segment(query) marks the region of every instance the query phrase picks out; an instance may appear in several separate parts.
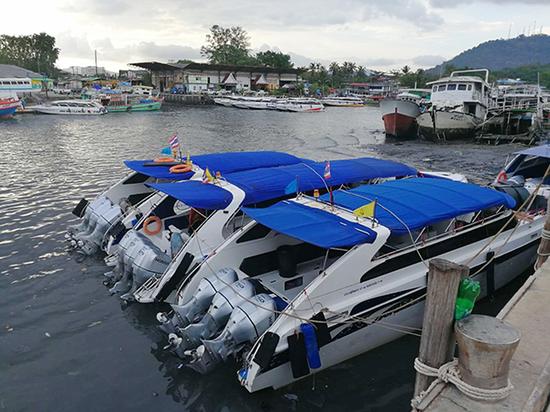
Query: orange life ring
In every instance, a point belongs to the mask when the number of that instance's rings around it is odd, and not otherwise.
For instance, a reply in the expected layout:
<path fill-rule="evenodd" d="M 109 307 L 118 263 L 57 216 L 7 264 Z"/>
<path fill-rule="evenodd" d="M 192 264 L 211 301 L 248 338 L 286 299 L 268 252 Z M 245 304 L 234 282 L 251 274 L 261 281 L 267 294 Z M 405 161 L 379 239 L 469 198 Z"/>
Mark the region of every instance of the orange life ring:
<path fill-rule="evenodd" d="M 161 232 L 162 228 L 162 224 L 161 219 L 157 216 L 148 216 L 150 217 L 146 218 L 143 224 L 143 230 L 145 234 L 152 236 L 157 234 Z M 149 226 L 154 223 L 156 223 L 156 228 L 153 230 L 149 229 Z"/>
<path fill-rule="evenodd" d="M 169 170 L 170 173 L 186 173 L 192 171 L 192 166 L 187 164 L 179 164 L 171 167 Z"/>
<path fill-rule="evenodd" d="M 158 157 L 154 159 L 155 164 L 156 163 L 171 163 L 177 161 L 172 157 Z"/>

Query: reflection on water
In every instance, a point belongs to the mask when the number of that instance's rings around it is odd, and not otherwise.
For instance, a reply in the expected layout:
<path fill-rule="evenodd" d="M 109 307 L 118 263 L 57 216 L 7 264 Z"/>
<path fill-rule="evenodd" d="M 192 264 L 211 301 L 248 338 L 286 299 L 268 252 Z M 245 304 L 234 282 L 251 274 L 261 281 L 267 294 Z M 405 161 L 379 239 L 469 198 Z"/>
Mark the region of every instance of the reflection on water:
<path fill-rule="evenodd" d="M 191 153 L 234 150 L 280 150 L 317 160 L 373 155 L 406 162 L 421 169 L 460 171 L 477 181 L 488 181 L 498 170 L 515 146 L 488 147 L 465 144 L 434 145 L 421 142 L 385 142 L 379 111 L 375 108 L 329 109 L 325 112 L 300 114 L 248 111 L 217 107 L 168 108 L 160 113 L 116 114 L 98 117 L 22 116 L 0 124 L 1 151 L 0 174 L 0 363 L 0 410 L 15 411 L 133 410 L 266 411 L 291 410 L 406 410 L 413 387 L 412 361 L 418 349 L 418 338 L 407 337 L 285 388 L 251 395 L 241 388 L 235 378 L 236 364 L 231 362 L 205 378 L 181 366 L 177 360 L 162 350 L 165 340 L 156 327 L 155 315 L 160 307 L 143 305 L 123 305 L 102 286 L 102 274 L 107 270 L 100 256 L 81 261 L 77 255 L 67 253 L 63 237 L 66 227 L 76 221 L 70 212 L 80 197 L 92 198 L 126 173 L 121 160 L 132 158 L 151 158 L 175 131 Z M 483 304 L 482 310 L 494 311 L 507 297 L 501 293 L 496 302 Z"/>

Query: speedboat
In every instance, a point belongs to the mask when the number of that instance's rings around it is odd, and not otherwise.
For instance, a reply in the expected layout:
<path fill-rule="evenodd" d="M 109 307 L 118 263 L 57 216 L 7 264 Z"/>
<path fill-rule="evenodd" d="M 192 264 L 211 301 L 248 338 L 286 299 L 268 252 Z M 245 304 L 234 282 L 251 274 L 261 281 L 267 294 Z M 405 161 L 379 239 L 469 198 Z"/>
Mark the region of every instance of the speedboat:
<path fill-rule="evenodd" d="M 319 100 L 310 98 L 290 98 L 286 99 L 279 99 L 275 101 L 270 103 L 270 108 L 280 111 L 295 112 L 319 112 L 325 109 L 323 104 Z"/>
<path fill-rule="evenodd" d="M 477 127 L 481 125 L 486 118 L 488 111 L 490 91 L 489 78 L 489 71 L 485 69 L 454 71 L 449 77 L 445 77 L 427 84 L 432 85 L 431 108 L 417 117 L 418 128 L 420 136 L 428 140 L 452 140 L 473 138 Z M 481 72 L 485 74 L 484 79 L 470 74 Z"/>
<path fill-rule="evenodd" d="M 232 99 L 232 106 L 238 108 L 242 109 L 261 110 L 268 110 L 270 103 L 277 99 L 265 97 L 239 97 Z"/>
<path fill-rule="evenodd" d="M 322 103 L 326 106 L 343 107 L 361 107 L 365 106 L 364 100 L 358 97 L 349 96 L 341 97 L 331 97 L 329 96 L 322 99 Z"/>
<path fill-rule="evenodd" d="M 493 188 L 435 178 L 407 178 L 342 190 L 317 198 L 304 195 L 265 207 L 247 207 L 242 210 L 251 220 L 208 256 L 179 292 L 174 314 L 179 323 L 169 334 L 167 347 L 183 360 L 185 365 L 202 373 L 210 372 L 227 359 L 234 358 L 243 360 L 237 375 L 239 381 L 249 392 L 285 386 L 398 338 L 406 331 L 421 326 L 426 287 L 427 260 L 442 258 L 470 267 L 470 277 L 481 282 L 482 296 L 504 286 L 533 263 L 545 218 L 545 211 L 534 207 L 526 210 L 524 219 L 516 219 L 514 209 L 526 201 Z M 370 212 L 360 213 L 366 206 Z"/>
<path fill-rule="evenodd" d="M 107 113 L 107 109 L 96 101 L 76 100 L 58 100 L 45 105 L 41 105 L 29 106 L 28 109 L 33 111 L 36 113 L 60 115 L 101 115 Z"/>
<path fill-rule="evenodd" d="M 0 96 L 0 119 L 5 118 L 5 119 L 13 117 L 15 113 L 20 106 L 20 101 L 17 99 L 12 97 L 2 98 Z"/>
<path fill-rule="evenodd" d="M 416 170 L 403 164 L 372 158 L 331 161 L 331 175 L 329 179 L 322 178 L 326 163 L 305 162 L 298 164 L 228 173 L 214 183 L 206 184 L 191 181 L 174 184 L 150 184 L 152 188 L 167 196 L 138 221 L 135 225 L 119 242 L 118 250 L 105 260 L 115 268 L 106 275 L 114 285 L 110 290 L 114 293 L 121 294 L 124 298 L 144 303 L 162 300 L 178 287 L 184 277 L 189 273 L 232 234 L 248 221 L 240 211 L 242 206 L 260 205 L 295 196 L 297 190 L 311 191 L 316 190 L 328 190 L 328 185 L 337 186 L 375 179 L 416 175 Z M 150 230 L 150 224 L 154 224 L 154 230 Z M 296 185 L 295 189 L 289 186 Z"/>
<path fill-rule="evenodd" d="M 133 226 L 132 222 L 142 215 L 149 213 L 152 207 L 161 200 L 162 196 L 155 193 L 148 183 L 173 182 L 194 179 L 200 180 L 206 168 L 210 168 L 214 172 L 226 173 L 257 168 L 294 164 L 304 161 L 296 156 L 279 152 L 265 151 L 263 152 L 238 152 L 218 153 L 194 156 L 190 159 L 192 163 L 191 170 L 184 173 L 174 173 L 169 170 L 173 167 L 181 164 L 176 162 L 156 162 L 152 160 L 141 160 L 125 161 L 126 166 L 133 171 L 91 201 L 82 199 L 73 210 L 73 214 L 82 219 L 80 223 L 69 227 L 66 237 L 74 247 L 85 254 L 89 255 L 109 248 L 108 242 L 111 237 L 117 238 L 123 236 L 126 231 Z"/>

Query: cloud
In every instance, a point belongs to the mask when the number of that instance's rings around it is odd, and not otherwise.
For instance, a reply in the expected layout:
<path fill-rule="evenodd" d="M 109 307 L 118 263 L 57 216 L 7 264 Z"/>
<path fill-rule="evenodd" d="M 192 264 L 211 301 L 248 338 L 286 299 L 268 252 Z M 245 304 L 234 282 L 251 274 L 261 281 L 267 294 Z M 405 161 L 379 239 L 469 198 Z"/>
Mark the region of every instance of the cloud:
<path fill-rule="evenodd" d="M 429 0 L 430 5 L 437 8 L 452 8 L 465 5 L 465 4 L 482 3 L 490 3 L 502 5 L 503 4 L 533 5 L 542 5 L 549 6 L 550 4 L 548 0 L 464 0 L 460 1 L 452 0 Z"/>
<path fill-rule="evenodd" d="M 445 58 L 441 56 L 435 55 L 423 55 L 421 56 L 417 56 L 413 58 L 412 59 L 412 63 L 417 66 L 422 67 L 432 67 L 437 65 L 445 61 Z"/>

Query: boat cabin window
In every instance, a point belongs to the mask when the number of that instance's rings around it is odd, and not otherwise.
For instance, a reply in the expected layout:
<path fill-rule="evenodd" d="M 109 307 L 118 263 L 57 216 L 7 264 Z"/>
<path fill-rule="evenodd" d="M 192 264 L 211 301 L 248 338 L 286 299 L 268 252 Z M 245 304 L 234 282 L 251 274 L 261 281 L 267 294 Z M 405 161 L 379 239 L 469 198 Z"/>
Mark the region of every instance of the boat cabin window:
<path fill-rule="evenodd" d="M 467 90 L 470 91 L 472 90 L 472 86 L 470 83 L 467 87 Z"/>
<path fill-rule="evenodd" d="M 458 86 L 458 90 L 463 91 L 465 91 L 467 88 L 466 84 L 459 84 Z M 471 90 L 471 87 L 470 88 Z"/>
<path fill-rule="evenodd" d="M 432 88 L 432 92 L 436 92 L 437 90 L 437 86 L 433 86 Z"/>
<path fill-rule="evenodd" d="M 475 83 L 475 89 L 476 91 L 480 91 L 482 90 L 482 86 L 481 83 Z"/>
<path fill-rule="evenodd" d="M 456 90 L 457 86 L 456 84 L 449 84 L 447 87 L 447 91 L 452 91 Z"/>
<path fill-rule="evenodd" d="M 446 85 L 439 85 L 438 87 L 438 91 L 445 91 L 446 89 Z"/>

